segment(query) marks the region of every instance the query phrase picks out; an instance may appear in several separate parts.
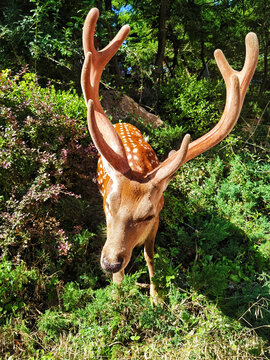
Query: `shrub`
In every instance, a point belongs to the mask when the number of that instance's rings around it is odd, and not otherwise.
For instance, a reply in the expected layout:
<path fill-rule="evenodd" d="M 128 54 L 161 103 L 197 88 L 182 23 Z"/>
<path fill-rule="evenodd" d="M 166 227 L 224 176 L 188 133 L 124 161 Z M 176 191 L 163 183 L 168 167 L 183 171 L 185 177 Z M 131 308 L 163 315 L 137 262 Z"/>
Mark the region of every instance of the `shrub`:
<path fill-rule="evenodd" d="M 6 316 L 9 315 L 17 315 L 21 312 L 25 305 L 25 296 L 26 288 L 30 286 L 33 290 L 37 282 L 38 275 L 36 270 L 27 270 L 24 264 L 22 262 L 20 265 L 16 266 L 9 261 L 4 258 L 0 264 L 0 323 L 3 323 Z"/>
<path fill-rule="evenodd" d="M 78 243 L 73 245 L 72 238 L 86 227 L 96 231 L 99 221 L 97 216 L 93 222 L 91 213 L 96 213 L 96 209 L 99 199 L 95 185 L 90 186 L 95 175 L 96 157 L 96 151 L 90 140 L 85 124 L 85 106 L 82 99 L 77 96 L 73 91 L 63 92 L 56 91 L 53 86 L 44 89 L 39 86 L 34 74 L 25 72 L 12 78 L 8 71 L 3 71 L 1 76 L 0 91 L 1 112 L 0 119 L 0 187 L 1 191 L 0 206 L 1 215 L 0 226 L 0 248 L 2 253 L 10 257 L 19 263 L 21 258 L 30 265 L 38 262 L 50 273 L 57 271 L 65 272 L 81 253 L 78 249 Z M 83 243 L 84 251 L 88 251 Z M 75 264 L 74 269 L 79 267 Z"/>
<path fill-rule="evenodd" d="M 219 159 L 208 159 L 207 165 L 202 157 L 184 166 L 177 176 L 165 195 L 166 204 L 161 215 L 161 225 L 158 240 L 162 244 L 172 238 L 172 252 L 180 263 L 188 264 L 191 258 L 195 259 L 195 266 L 206 266 L 209 276 L 219 276 L 226 279 L 227 286 L 216 278 L 217 285 L 213 281 L 213 288 L 217 292 L 218 286 L 227 288 L 229 284 L 236 284 L 242 281 L 250 281 L 267 266 L 267 258 L 269 258 L 267 233 L 269 232 L 269 223 L 267 219 L 268 209 L 268 186 L 265 182 L 270 166 L 259 162 L 251 155 L 242 154 L 235 157 L 228 161 Z M 201 274 L 202 268 L 195 271 L 199 277 L 207 282 L 205 275 Z M 225 275 L 220 267 L 226 270 Z M 215 272 L 209 269 L 215 267 Z"/>
<path fill-rule="evenodd" d="M 219 118 L 224 106 L 223 91 L 225 91 L 221 82 L 215 85 L 210 81 L 206 79 L 198 80 L 196 76 L 188 76 L 185 71 L 178 77 L 169 79 L 161 88 L 160 101 L 160 108 L 159 115 L 170 124 L 174 126 L 179 126 L 180 123 L 184 129 L 185 133 L 190 133 L 194 139 L 204 134 L 212 128 Z"/>

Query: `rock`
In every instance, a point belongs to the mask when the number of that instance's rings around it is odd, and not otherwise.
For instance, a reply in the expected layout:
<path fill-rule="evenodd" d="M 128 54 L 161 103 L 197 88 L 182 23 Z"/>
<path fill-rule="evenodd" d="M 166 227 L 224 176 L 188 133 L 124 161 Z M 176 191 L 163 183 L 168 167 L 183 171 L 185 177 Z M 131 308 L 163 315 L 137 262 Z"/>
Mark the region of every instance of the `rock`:
<path fill-rule="evenodd" d="M 164 123 L 158 116 L 151 113 L 146 110 L 127 95 L 122 95 L 119 91 L 113 90 L 103 89 L 101 92 L 102 97 L 101 102 L 103 108 L 108 116 L 112 116 L 114 121 L 125 120 L 127 117 L 132 116 L 136 118 L 142 118 L 147 124 L 150 123 L 152 124 L 154 128 L 158 127 Z"/>

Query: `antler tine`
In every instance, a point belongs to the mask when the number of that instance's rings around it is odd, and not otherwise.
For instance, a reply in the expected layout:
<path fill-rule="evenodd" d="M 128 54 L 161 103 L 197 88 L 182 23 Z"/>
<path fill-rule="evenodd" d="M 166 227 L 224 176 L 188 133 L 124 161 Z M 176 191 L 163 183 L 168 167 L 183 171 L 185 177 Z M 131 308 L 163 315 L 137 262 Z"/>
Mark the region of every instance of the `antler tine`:
<path fill-rule="evenodd" d="M 190 141 L 190 135 L 186 134 L 182 142 L 179 150 L 177 151 L 171 152 L 171 153 L 168 158 L 152 171 L 148 173 L 146 178 L 152 181 L 154 184 L 159 183 L 165 179 L 167 180 L 165 186 L 166 187 L 171 178 L 179 168 L 185 161 L 186 155 L 188 150 L 188 146 Z"/>
<path fill-rule="evenodd" d="M 81 76 L 81 85 L 86 105 L 87 105 L 89 98 L 90 100 L 93 96 L 91 89 L 91 86 L 89 86 L 91 69 L 91 60 L 92 54 L 93 53 L 90 52 L 86 53 L 85 58 L 82 69 Z"/>
<path fill-rule="evenodd" d="M 83 44 L 84 54 L 85 58 L 87 54 L 89 52 L 95 53 L 97 52 L 94 45 L 94 40 L 95 28 L 97 21 L 99 17 L 99 10 L 96 8 L 92 8 L 89 12 L 85 20 L 83 28 Z"/>
<path fill-rule="evenodd" d="M 255 33 L 251 32 L 249 33 L 248 33 L 245 39 L 246 47 L 246 56 L 244 65 L 242 71 L 240 72 L 241 76 L 240 85 L 240 89 L 243 94 L 242 97 L 243 97 L 242 101 L 243 101 L 248 87 L 251 80 L 254 74 L 257 65 L 259 53 L 259 46 L 258 39 Z"/>
<path fill-rule="evenodd" d="M 110 43 L 100 52 L 102 55 L 104 59 L 107 62 L 113 57 L 122 44 L 124 42 L 130 31 L 130 29 L 129 25 L 124 25 L 118 32 Z"/>
<path fill-rule="evenodd" d="M 99 17 L 99 10 L 96 8 L 92 8 L 89 12 L 86 18 L 83 29 L 83 44 L 85 57 L 88 51 L 96 54 L 100 57 L 102 61 L 108 62 L 115 54 L 122 44 L 128 35 L 130 31 L 129 25 L 125 25 L 120 29 L 116 35 L 105 48 L 100 51 L 97 51 L 94 46 L 94 40 L 95 28 L 97 21 Z"/>
<path fill-rule="evenodd" d="M 251 32 L 246 35 L 245 41 L 246 47 L 246 55 L 244 65 L 241 71 L 237 71 L 231 68 L 225 57 L 223 53 L 220 49 L 215 50 L 214 55 L 218 66 L 226 84 L 227 85 L 231 76 L 234 74 L 239 77 L 240 86 L 241 104 L 242 105 L 248 86 L 256 68 L 258 58 L 259 50 L 257 35 Z"/>

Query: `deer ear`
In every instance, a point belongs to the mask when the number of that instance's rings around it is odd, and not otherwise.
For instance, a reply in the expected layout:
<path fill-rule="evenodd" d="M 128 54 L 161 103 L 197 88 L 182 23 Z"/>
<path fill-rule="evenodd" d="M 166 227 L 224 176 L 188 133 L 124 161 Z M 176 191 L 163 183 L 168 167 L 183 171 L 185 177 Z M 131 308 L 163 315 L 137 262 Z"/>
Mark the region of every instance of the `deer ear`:
<path fill-rule="evenodd" d="M 101 133 L 96 120 L 94 109 L 94 105 L 92 100 L 88 100 L 87 111 L 88 128 L 94 143 L 96 147 L 102 156 L 104 165 L 109 175 L 113 172 L 113 170 L 122 174 L 129 173 L 130 169 L 126 155 L 123 149 L 116 147 L 113 150 L 110 146 L 105 140 L 102 133 Z M 116 137 L 119 137 L 112 125 L 110 129 Z"/>
<path fill-rule="evenodd" d="M 167 187 L 170 181 L 175 173 L 185 161 L 187 153 L 190 140 L 190 136 L 188 133 L 184 138 L 181 145 L 180 149 L 177 151 L 171 151 L 168 158 L 150 173 L 147 176 L 149 180 L 151 180 L 154 185 L 157 185 L 163 183 L 164 191 Z"/>

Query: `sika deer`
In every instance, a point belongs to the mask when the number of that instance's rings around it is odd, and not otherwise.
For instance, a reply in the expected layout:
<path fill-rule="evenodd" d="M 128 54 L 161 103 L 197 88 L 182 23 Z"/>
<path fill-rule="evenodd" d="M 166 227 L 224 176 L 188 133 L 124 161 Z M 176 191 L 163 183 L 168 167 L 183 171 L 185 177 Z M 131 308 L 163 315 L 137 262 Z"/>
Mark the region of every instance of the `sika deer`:
<path fill-rule="evenodd" d="M 255 33 L 249 33 L 246 37 L 246 57 L 243 69 L 239 73 L 231 68 L 220 50 L 215 51 L 216 60 L 225 82 L 227 91 L 225 108 L 222 117 L 215 127 L 205 135 L 189 144 L 190 135 L 185 136 L 178 151 L 171 151 L 169 157 L 160 164 L 151 146 L 144 140 L 140 131 L 133 126 L 125 123 L 113 126 L 106 116 L 99 101 L 99 84 L 102 72 L 106 64 L 115 54 L 129 33 L 129 26 L 125 25 L 110 43 L 102 51 L 97 51 L 94 46 L 94 37 L 95 27 L 99 14 L 99 10 L 93 7 L 87 16 L 83 30 L 83 43 L 85 59 L 82 71 L 81 82 L 87 109 L 87 117 L 90 134 L 100 154 L 97 171 L 97 176 L 98 187 L 103 197 L 103 203 L 107 226 L 107 239 L 101 254 L 101 266 L 106 272 L 113 273 L 113 281 L 118 284 L 123 280 L 125 268 L 129 262 L 134 246 L 144 245 L 144 252 L 150 276 L 150 294 L 155 300 L 157 295 L 152 280 L 154 273 L 153 259 L 154 255 L 154 243 L 159 223 L 159 213 L 163 206 L 163 193 L 172 177 L 181 165 L 217 144 L 229 134 L 238 119 L 247 89 L 256 67 L 258 56 L 258 42 Z"/>

